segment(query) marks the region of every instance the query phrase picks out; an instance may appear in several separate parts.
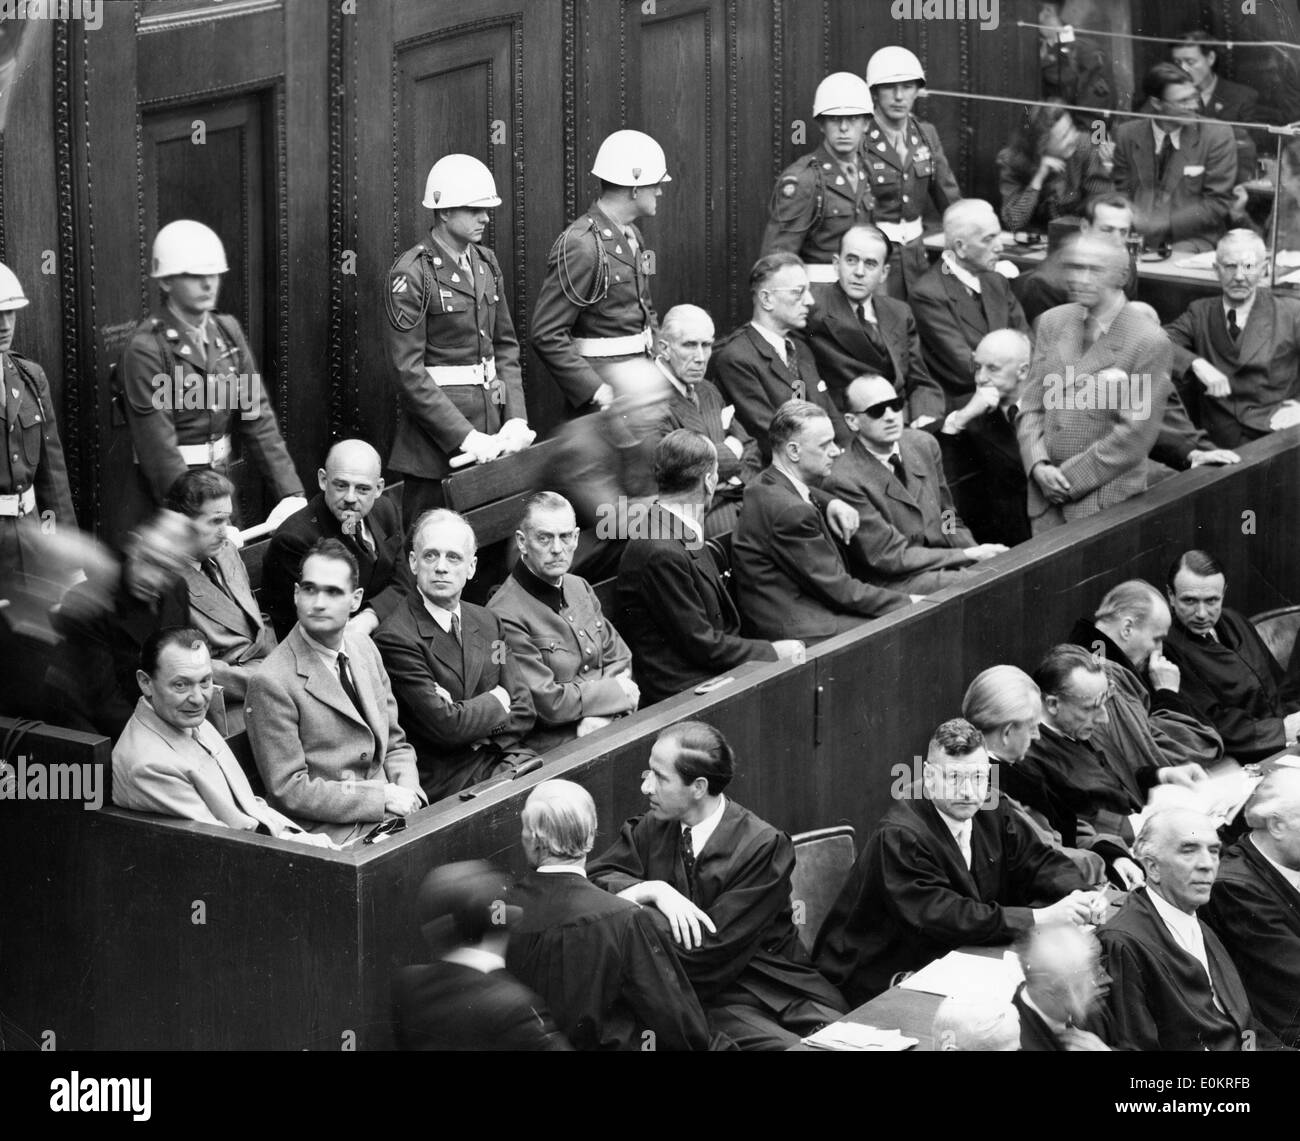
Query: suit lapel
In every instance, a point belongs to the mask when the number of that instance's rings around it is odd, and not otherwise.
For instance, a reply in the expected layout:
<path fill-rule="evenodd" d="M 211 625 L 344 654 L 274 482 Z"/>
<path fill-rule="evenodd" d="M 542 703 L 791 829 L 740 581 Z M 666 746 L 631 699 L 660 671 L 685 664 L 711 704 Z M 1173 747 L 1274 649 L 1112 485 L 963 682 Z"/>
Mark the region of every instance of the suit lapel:
<path fill-rule="evenodd" d="M 849 299 L 838 285 L 834 285 L 827 291 L 828 301 L 826 324 L 833 337 L 851 357 L 859 361 L 874 361 L 879 354 L 866 335 L 861 322 Z M 880 314 L 878 307 L 876 311 L 879 320 Z"/>
<path fill-rule="evenodd" d="M 962 282 L 949 272 L 942 272 L 940 276 L 952 301 L 954 310 L 958 318 L 975 334 L 981 338 L 988 330 L 987 320 L 982 303 L 982 295 L 973 295 Z"/>
<path fill-rule="evenodd" d="M 879 299 L 874 303 L 879 328 L 894 369 L 896 387 L 900 389 L 906 385 L 908 378 L 907 361 L 904 354 L 907 350 L 907 345 L 905 311 L 888 304 L 888 299 L 882 299 L 887 303 L 883 305 Z"/>
<path fill-rule="evenodd" d="M 1268 292 L 1257 292 L 1254 304 L 1236 346 L 1238 363 L 1245 364 L 1257 359 L 1266 364 L 1269 358 L 1274 335 L 1276 306 L 1273 298 Z M 1221 320 L 1226 321 L 1221 304 L 1216 307 Z"/>
<path fill-rule="evenodd" d="M 751 325 L 746 327 L 745 334 L 754 346 L 759 355 L 769 362 L 771 370 L 779 380 L 793 392 L 794 388 L 794 378 L 790 371 L 772 345 Z M 784 398 L 777 403 L 784 402 Z"/>
<path fill-rule="evenodd" d="M 201 569 L 187 567 L 186 576 L 190 605 L 215 623 L 235 633 L 243 635 L 248 633 L 248 619 L 241 607 L 208 579 Z"/>
<path fill-rule="evenodd" d="M 261 613 L 252 595 L 249 582 L 240 557 L 234 546 L 228 543 L 219 550 L 217 560 L 226 583 L 239 607 L 257 629 L 261 623 Z"/>
<path fill-rule="evenodd" d="M 305 679 L 304 688 L 318 700 L 349 719 L 370 728 L 362 713 L 356 709 L 344 691 L 337 675 L 329 669 L 324 659 L 303 640 L 300 632 L 296 627 L 289 637 L 298 636 L 294 648 L 299 675 Z"/>
<path fill-rule="evenodd" d="M 479 615 L 468 605 L 462 604 L 461 610 L 463 665 L 466 695 L 473 694 L 482 674 L 487 654 L 484 652 L 487 640 Z"/>

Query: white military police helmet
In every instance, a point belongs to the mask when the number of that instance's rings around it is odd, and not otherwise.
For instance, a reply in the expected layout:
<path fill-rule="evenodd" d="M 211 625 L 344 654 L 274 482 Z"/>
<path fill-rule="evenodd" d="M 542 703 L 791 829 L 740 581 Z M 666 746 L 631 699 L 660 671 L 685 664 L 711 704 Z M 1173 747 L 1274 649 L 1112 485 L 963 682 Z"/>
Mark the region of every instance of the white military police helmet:
<path fill-rule="evenodd" d="M 918 58 L 909 50 L 899 46 L 886 46 L 876 51 L 869 60 L 866 71 L 865 80 L 868 88 L 885 85 L 914 82 L 924 85 L 926 81 L 924 71 Z"/>
<path fill-rule="evenodd" d="M 475 209 L 498 207 L 501 203 L 492 173 L 484 163 L 470 155 L 457 153 L 441 157 L 428 172 L 422 206 L 431 209 L 448 209 L 461 207 Z"/>
<path fill-rule="evenodd" d="M 6 266 L 0 263 L 0 312 L 14 310 L 27 306 L 29 302 L 16 275 Z"/>
<path fill-rule="evenodd" d="M 163 278 L 181 274 L 201 276 L 226 273 L 228 267 L 222 242 L 213 230 L 199 222 L 188 220 L 177 220 L 166 225 L 160 229 L 153 242 L 151 277 Z"/>
<path fill-rule="evenodd" d="M 618 186 L 633 187 L 649 186 L 671 181 L 666 168 L 666 158 L 662 147 L 650 136 L 636 130 L 620 130 L 609 135 L 601 144 L 593 165 L 592 174 L 604 181 Z"/>
<path fill-rule="evenodd" d="M 869 115 L 872 110 L 872 102 L 868 85 L 863 79 L 854 73 L 846 72 L 836 72 L 823 79 L 816 90 L 813 111 L 813 117 Z"/>

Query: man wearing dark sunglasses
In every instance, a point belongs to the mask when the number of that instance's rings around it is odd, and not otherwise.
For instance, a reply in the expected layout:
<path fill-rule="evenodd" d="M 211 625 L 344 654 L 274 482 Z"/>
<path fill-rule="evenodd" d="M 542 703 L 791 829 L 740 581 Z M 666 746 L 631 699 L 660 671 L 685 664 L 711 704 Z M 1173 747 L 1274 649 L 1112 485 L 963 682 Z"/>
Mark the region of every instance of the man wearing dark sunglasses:
<path fill-rule="evenodd" d="M 1001 544 L 979 544 L 957 515 L 943 471 L 939 446 L 930 434 L 903 427 L 906 399 L 882 376 L 864 375 L 854 380 L 847 389 L 845 419 L 856 436 L 831 473 L 827 489 L 859 509 L 860 525 L 849 547 L 849 566 L 855 576 L 876 584 L 911 593 L 931 593 L 962 580 L 971 566 L 1008 550 Z"/>

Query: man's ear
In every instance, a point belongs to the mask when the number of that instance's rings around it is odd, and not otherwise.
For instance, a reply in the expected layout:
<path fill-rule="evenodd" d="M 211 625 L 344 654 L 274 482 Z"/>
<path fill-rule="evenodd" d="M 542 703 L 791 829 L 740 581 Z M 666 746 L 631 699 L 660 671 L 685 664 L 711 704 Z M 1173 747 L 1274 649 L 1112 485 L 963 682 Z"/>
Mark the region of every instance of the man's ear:
<path fill-rule="evenodd" d="M 140 668 L 136 672 L 136 678 L 139 689 L 143 695 L 151 700 L 153 695 L 152 690 L 152 681 L 150 675 Z"/>
<path fill-rule="evenodd" d="M 350 614 L 356 614 L 363 600 L 364 594 L 364 588 L 358 587 L 352 593 L 352 601 L 350 609 Z"/>
<path fill-rule="evenodd" d="M 322 492 L 326 490 L 328 479 L 326 471 L 324 468 L 319 468 L 317 475 L 319 488 Z"/>

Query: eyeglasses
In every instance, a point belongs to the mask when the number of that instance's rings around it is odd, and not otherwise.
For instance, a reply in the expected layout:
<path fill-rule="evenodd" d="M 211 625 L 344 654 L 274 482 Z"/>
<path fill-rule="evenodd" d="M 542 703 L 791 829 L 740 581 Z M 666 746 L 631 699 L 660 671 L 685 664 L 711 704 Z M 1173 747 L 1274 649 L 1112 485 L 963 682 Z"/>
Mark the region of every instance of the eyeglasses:
<path fill-rule="evenodd" d="M 1254 272 L 1257 267 L 1257 263 L 1248 261 L 1239 263 L 1217 261 L 1216 263 L 1219 268 L 1224 271 L 1234 275 L 1240 270 L 1242 273 L 1247 274 Z"/>
<path fill-rule="evenodd" d="M 809 284 L 800 286 L 782 287 L 766 287 L 763 292 L 772 293 L 787 293 L 797 295 L 801 295 L 811 292 Z"/>
<path fill-rule="evenodd" d="M 897 413 L 903 411 L 906 405 L 905 398 L 897 397 L 890 400 L 879 402 L 863 409 L 846 409 L 847 414 L 864 415 L 869 418 L 875 420 L 881 419 L 888 411 Z"/>

